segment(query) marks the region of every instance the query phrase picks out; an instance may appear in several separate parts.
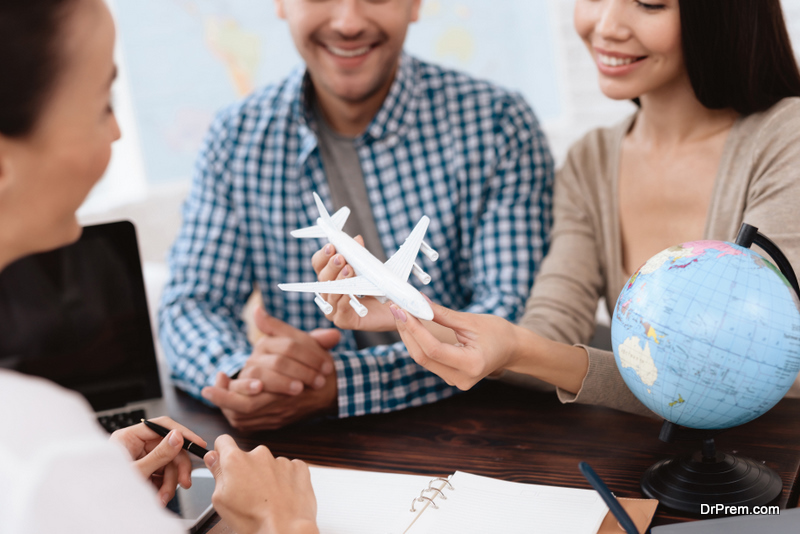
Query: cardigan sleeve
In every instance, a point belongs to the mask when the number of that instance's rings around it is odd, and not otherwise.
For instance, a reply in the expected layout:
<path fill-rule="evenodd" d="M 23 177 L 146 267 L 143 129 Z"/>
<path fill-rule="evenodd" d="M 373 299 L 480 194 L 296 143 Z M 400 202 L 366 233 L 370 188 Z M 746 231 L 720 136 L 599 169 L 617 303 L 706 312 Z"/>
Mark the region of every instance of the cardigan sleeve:
<path fill-rule="evenodd" d="M 577 403 L 603 406 L 637 414 L 653 417 L 659 417 L 638 400 L 625 383 L 617 367 L 613 352 L 580 345 L 587 353 L 589 361 L 588 371 L 582 383 L 581 388 L 576 394 L 557 388 L 558 399 L 563 403 Z"/>
<path fill-rule="evenodd" d="M 630 412 L 655 416 L 627 388 L 617 368 L 613 353 L 585 346 L 594 334 L 597 304 L 607 285 L 602 246 L 601 219 L 610 215 L 604 211 L 597 187 L 604 187 L 602 177 L 597 174 L 604 171 L 603 159 L 608 156 L 601 153 L 605 147 L 600 139 L 591 134 L 570 151 L 567 160 L 557 176 L 554 195 L 554 224 L 550 251 L 544 261 L 528 302 L 520 325 L 552 340 L 580 346 L 586 350 L 589 360 L 589 369 L 579 392 L 575 394 L 556 388 L 560 402 L 573 402 L 601 405 Z"/>
<path fill-rule="evenodd" d="M 751 157 L 750 182 L 742 221 L 757 227 L 761 233 L 770 238 L 785 254 L 796 274 L 800 275 L 800 183 L 800 98 L 786 99 L 769 111 L 755 134 L 755 143 Z M 787 393 L 787 397 L 800 397 L 800 375 Z M 753 247 L 760 253 L 766 255 L 758 247 Z"/>
<path fill-rule="evenodd" d="M 585 140 L 571 150 L 563 168 L 558 173 L 555 184 L 553 206 L 554 220 L 550 249 L 542 264 L 519 325 L 550 339 L 569 344 L 588 343 L 594 333 L 597 304 L 605 288 L 605 283 L 601 261 L 600 229 L 596 221 L 598 206 L 597 196 L 591 189 L 589 182 L 593 177 L 581 176 L 585 172 L 602 172 L 585 162 L 589 157 L 583 146 L 589 143 Z"/>
<path fill-rule="evenodd" d="M 780 247 L 797 273 L 800 268 L 800 205 L 800 98 L 790 98 L 777 105 L 758 129 L 751 158 L 750 181 L 742 221 L 757 227 L 761 233 L 767 236 Z"/>

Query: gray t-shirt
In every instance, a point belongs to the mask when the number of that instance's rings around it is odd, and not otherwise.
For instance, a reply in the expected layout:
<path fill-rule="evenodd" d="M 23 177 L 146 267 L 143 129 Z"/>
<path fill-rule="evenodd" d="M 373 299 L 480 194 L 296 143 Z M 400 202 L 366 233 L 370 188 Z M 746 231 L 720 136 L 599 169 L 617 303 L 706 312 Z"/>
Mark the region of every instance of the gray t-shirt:
<path fill-rule="evenodd" d="M 343 229 L 350 236 L 362 235 L 366 248 L 377 258 L 385 262 L 387 258 L 374 219 L 365 184 L 360 160 L 354 139 L 337 133 L 327 124 L 315 99 L 314 110 L 317 126 L 318 144 L 335 211 L 344 206 L 350 207 L 351 213 Z M 391 344 L 401 340 L 396 332 L 366 332 L 354 331 L 358 349 L 379 345 Z"/>

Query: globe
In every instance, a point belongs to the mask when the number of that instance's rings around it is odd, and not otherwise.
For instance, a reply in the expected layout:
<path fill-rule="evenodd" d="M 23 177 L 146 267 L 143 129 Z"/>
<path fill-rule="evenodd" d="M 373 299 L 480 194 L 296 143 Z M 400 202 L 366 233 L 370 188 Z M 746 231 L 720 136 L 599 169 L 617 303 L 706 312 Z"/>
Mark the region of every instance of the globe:
<path fill-rule="evenodd" d="M 696 241 L 669 248 L 652 257 L 629 280 L 619 296 L 612 319 L 612 344 L 617 365 L 627 386 L 645 406 L 672 423 L 696 429 L 723 429 L 745 423 L 765 413 L 785 395 L 800 370 L 800 301 L 785 277 L 770 261 L 747 248 L 721 241 Z"/>

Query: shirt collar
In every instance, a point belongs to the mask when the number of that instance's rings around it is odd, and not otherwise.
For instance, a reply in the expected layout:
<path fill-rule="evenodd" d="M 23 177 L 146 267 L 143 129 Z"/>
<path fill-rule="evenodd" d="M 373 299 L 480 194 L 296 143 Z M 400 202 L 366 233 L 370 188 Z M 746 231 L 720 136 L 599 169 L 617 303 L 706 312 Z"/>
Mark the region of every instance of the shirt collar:
<path fill-rule="evenodd" d="M 288 77 L 286 94 L 289 98 L 290 114 L 298 124 L 298 134 L 300 138 L 300 147 L 299 162 L 304 162 L 309 155 L 317 146 L 317 137 L 315 132 L 316 124 L 312 106 L 310 101 L 311 89 L 311 79 L 304 67 L 295 69 Z"/>
<path fill-rule="evenodd" d="M 378 112 L 364 133 L 377 141 L 393 134 L 402 134 L 407 128 L 411 113 L 418 104 L 419 100 L 416 96 L 420 90 L 420 85 L 417 74 L 417 61 L 403 52 L 393 83 L 388 94 Z"/>
<path fill-rule="evenodd" d="M 418 80 L 418 62 L 410 56 L 402 53 L 395 77 L 388 93 L 380 109 L 367 128 L 362 137 L 370 137 L 375 140 L 380 140 L 393 134 L 402 135 L 407 128 L 418 102 L 417 96 L 421 85 Z M 310 99 L 311 91 L 311 81 L 306 69 L 296 69 L 289 77 L 288 82 L 290 89 L 292 114 L 298 122 L 300 127 L 301 144 L 304 152 L 312 150 L 316 146 L 315 119 Z"/>

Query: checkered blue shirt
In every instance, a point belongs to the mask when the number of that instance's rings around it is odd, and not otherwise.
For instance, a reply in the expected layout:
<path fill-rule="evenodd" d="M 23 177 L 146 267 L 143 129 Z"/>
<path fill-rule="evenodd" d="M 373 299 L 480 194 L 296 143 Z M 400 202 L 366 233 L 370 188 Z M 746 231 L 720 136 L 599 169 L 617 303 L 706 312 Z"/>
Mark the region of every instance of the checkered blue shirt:
<path fill-rule="evenodd" d="M 554 169 L 548 146 L 532 111 L 522 98 L 488 83 L 404 55 L 388 96 L 366 131 L 356 140 L 368 196 L 382 243 L 389 256 L 398 249 L 423 214 L 431 218 L 426 240 L 440 253 L 437 263 L 419 259 L 433 281 L 420 289 L 436 302 L 455 309 L 499 315 L 513 321 L 522 314 L 535 272 L 546 252 L 551 221 L 551 195 Z M 183 209 L 183 226 L 169 257 L 170 279 L 164 291 L 160 313 L 160 338 L 176 383 L 195 397 L 204 386 L 213 384 L 217 370 L 232 375 L 241 369 L 252 352 L 240 313 L 257 283 L 268 313 L 304 331 L 332 326 L 308 294 L 279 291 L 277 283 L 316 281 L 310 258 L 325 242 L 313 239 L 299 240 L 289 235 L 290 230 L 314 225 L 317 214 L 312 195 L 316 190 L 332 213 L 331 198 L 317 144 L 316 127 L 308 100 L 309 79 L 300 69 L 278 85 L 266 87 L 217 115 L 199 156 L 191 190 Z M 341 417 L 389 411 L 432 402 L 452 395 L 456 390 L 418 365 L 409 356 L 402 343 L 357 350 L 353 332 L 345 331 L 333 354 L 337 376 L 339 413 Z"/>

